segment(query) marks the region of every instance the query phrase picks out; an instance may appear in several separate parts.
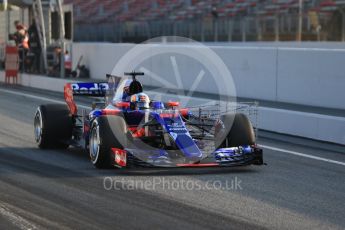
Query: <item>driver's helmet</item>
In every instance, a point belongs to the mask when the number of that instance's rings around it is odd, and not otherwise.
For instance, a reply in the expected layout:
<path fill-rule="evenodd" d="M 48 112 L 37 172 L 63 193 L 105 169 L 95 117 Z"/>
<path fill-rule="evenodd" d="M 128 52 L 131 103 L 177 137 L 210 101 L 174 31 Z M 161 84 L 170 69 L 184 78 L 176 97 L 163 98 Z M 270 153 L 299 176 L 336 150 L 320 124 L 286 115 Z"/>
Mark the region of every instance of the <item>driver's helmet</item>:
<path fill-rule="evenodd" d="M 136 109 L 149 109 L 150 107 L 150 100 L 147 94 L 143 93 L 139 93 L 131 96 L 131 100 L 129 101 L 134 104 Z"/>

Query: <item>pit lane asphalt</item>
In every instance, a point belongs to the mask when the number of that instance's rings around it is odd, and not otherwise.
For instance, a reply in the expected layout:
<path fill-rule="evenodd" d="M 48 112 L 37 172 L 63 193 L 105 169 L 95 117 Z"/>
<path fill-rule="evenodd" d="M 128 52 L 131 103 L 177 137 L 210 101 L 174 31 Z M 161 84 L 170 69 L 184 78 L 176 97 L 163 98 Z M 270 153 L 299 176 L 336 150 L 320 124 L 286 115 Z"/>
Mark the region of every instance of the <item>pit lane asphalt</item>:
<path fill-rule="evenodd" d="M 81 228 L 94 229 L 98 228 L 107 229 L 122 228 L 141 229 L 178 229 L 182 228 L 195 229 L 251 229 L 255 228 L 286 229 L 345 229 L 345 193 L 344 166 L 301 157 L 281 152 L 264 149 L 264 156 L 268 166 L 252 166 L 244 168 L 202 169 L 174 169 L 96 170 L 90 162 L 87 155 L 82 150 L 70 149 L 61 151 L 51 150 L 39 150 L 35 145 L 33 135 L 33 116 L 38 105 L 46 102 L 40 99 L 12 94 L 2 90 L 8 90 L 63 101 L 62 94 L 53 93 L 25 88 L 6 88 L 3 84 L 0 88 L 0 229 L 26 229 L 30 228 L 69 229 Z M 344 147 L 288 137 L 279 139 L 273 134 L 269 137 L 259 137 L 259 144 L 272 146 L 339 161 L 345 162 Z M 211 188 L 200 190 L 196 185 L 204 187 L 215 181 L 223 186 L 223 189 Z M 104 178 L 115 181 L 116 186 L 109 190 L 104 188 Z M 225 189 L 225 185 L 240 180 L 240 187 Z M 196 186 L 191 190 L 181 185 L 185 182 Z M 156 186 L 140 186 L 151 182 L 156 182 Z M 131 183 L 139 185 L 137 189 L 132 189 Z"/>

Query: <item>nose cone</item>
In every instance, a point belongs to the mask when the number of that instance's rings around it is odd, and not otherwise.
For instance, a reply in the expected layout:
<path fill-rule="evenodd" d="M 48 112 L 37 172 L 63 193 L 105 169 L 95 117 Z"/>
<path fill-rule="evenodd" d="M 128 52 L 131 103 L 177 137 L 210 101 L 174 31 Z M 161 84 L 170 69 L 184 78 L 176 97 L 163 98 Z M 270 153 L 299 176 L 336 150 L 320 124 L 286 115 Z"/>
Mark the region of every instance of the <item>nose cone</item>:
<path fill-rule="evenodd" d="M 179 134 L 178 136 L 177 134 L 176 141 L 175 139 L 176 144 L 179 148 L 184 154 L 188 161 L 193 161 L 195 162 L 201 160 L 202 156 L 202 154 L 200 150 L 193 140 L 189 135 L 183 134 Z"/>

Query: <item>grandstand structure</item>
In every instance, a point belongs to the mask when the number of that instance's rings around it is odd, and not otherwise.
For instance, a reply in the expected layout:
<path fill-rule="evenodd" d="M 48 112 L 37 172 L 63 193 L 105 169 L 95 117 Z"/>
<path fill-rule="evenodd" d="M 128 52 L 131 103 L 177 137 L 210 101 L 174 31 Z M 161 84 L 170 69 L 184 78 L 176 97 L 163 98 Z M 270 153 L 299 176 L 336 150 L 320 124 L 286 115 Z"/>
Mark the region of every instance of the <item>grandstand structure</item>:
<path fill-rule="evenodd" d="M 201 41 L 282 41 L 297 40 L 299 28 L 299 18 L 301 22 L 301 40 L 309 40 L 334 41 L 345 40 L 345 0 L 204 0 L 200 1 L 194 0 L 72 0 L 65 0 L 64 4 L 73 4 L 74 18 L 74 37 L 76 41 L 139 42 L 157 36 L 185 36 Z"/>

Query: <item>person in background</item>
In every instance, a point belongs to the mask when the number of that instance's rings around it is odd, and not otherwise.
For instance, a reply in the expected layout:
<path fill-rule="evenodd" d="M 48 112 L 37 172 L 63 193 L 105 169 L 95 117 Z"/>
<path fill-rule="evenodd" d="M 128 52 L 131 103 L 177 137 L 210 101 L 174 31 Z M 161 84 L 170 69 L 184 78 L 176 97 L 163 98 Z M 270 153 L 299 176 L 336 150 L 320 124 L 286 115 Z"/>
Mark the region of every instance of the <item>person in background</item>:
<path fill-rule="evenodd" d="M 29 43 L 28 45 L 29 39 L 27 31 L 27 28 L 18 21 L 15 21 L 14 23 L 16 30 L 16 32 L 12 35 L 11 35 L 17 46 L 19 47 L 21 46 L 27 49 L 29 49 Z"/>
<path fill-rule="evenodd" d="M 18 30 L 22 29 L 27 30 L 26 26 L 22 24 L 17 20 L 14 22 L 14 25 L 16 29 L 17 30 Z"/>
<path fill-rule="evenodd" d="M 26 56 L 29 50 L 29 39 L 26 27 L 18 22 L 20 21 L 15 21 L 14 23 L 16 30 L 16 31 L 14 34 L 10 35 L 10 38 L 14 40 L 16 44 L 16 45 L 19 49 L 20 67 L 21 70 L 24 71 L 25 67 Z"/>
<path fill-rule="evenodd" d="M 72 63 L 71 56 L 69 54 L 68 50 L 65 51 L 64 59 L 65 73 L 65 77 L 70 77 L 72 70 Z"/>
<path fill-rule="evenodd" d="M 41 55 L 41 47 L 39 39 L 39 37 L 35 21 L 33 20 L 28 30 L 29 44 L 30 49 L 30 53 L 32 53 L 33 57 L 32 70 L 37 73 L 40 71 Z"/>
<path fill-rule="evenodd" d="M 60 46 L 56 46 L 54 50 L 55 56 L 55 63 L 52 70 L 52 75 L 58 77 L 60 76 L 61 62 L 61 56 L 62 50 Z M 68 51 L 66 50 L 64 54 L 64 64 L 65 72 L 65 77 L 70 77 L 72 70 L 72 65 L 71 58 Z"/>
<path fill-rule="evenodd" d="M 60 46 L 56 46 L 54 49 L 55 58 L 54 59 L 54 64 L 52 68 L 52 74 L 53 76 L 58 77 L 60 72 L 61 62 L 61 54 L 62 50 Z"/>

